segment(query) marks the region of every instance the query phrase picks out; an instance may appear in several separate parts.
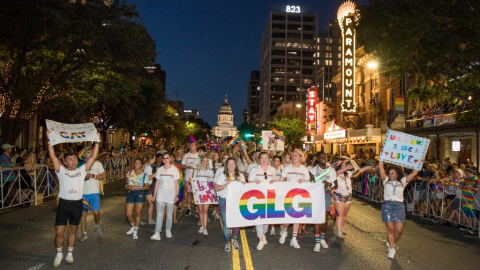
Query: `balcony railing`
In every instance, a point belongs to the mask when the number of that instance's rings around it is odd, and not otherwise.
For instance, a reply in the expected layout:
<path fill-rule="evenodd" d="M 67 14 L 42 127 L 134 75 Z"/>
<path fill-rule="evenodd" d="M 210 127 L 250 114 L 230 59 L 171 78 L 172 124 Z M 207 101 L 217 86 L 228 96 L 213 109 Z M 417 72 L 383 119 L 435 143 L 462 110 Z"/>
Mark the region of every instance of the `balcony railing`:
<path fill-rule="evenodd" d="M 438 126 L 455 124 L 456 122 L 453 116 L 453 114 L 442 114 L 444 115 L 439 115 L 414 119 L 410 119 L 406 121 L 406 129 L 421 128 L 434 127 Z"/>

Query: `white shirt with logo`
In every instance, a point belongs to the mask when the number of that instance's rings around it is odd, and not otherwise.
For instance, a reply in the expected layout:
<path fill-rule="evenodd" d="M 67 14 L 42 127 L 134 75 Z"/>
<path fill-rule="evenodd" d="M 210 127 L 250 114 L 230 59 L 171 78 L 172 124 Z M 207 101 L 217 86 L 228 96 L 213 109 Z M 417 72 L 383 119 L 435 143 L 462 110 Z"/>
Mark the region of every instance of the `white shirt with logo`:
<path fill-rule="evenodd" d="M 84 164 L 73 171 L 68 170 L 66 167 L 62 166 L 60 167 L 60 171 L 56 173 L 59 180 L 60 189 L 58 194 L 59 198 L 66 200 L 81 200 L 83 196 L 83 191 L 86 173 Z"/>

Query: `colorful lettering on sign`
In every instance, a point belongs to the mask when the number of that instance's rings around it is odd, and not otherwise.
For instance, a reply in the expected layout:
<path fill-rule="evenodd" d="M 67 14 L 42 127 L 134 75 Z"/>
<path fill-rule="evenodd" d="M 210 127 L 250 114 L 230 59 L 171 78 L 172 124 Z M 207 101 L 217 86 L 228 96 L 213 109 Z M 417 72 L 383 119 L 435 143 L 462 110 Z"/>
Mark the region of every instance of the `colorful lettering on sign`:
<path fill-rule="evenodd" d="M 275 209 L 276 195 L 275 190 L 267 190 L 267 198 L 265 198 L 265 194 L 258 190 L 252 190 L 244 193 L 241 197 L 239 206 L 241 215 L 248 220 L 254 220 L 258 218 L 264 219 L 267 218 L 285 218 L 285 213 L 294 218 L 308 217 L 312 217 L 312 205 L 310 193 L 304 189 L 298 188 L 289 191 L 286 195 L 284 201 L 284 210 L 278 209 L 280 210 Z M 301 200 L 294 206 L 294 198 L 299 196 L 304 200 Z M 253 213 L 249 211 L 249 203 L 254 211 Z"/>
<path fill-rule="evenodd" d="M 65 132 L 60 132 L 60 136 L 63 138 L 67 139 L 84 138 L 86 137 L 85 132 L 86 134 L 85 130 L 84 132 L 73 132 L 69 135 Z"/>

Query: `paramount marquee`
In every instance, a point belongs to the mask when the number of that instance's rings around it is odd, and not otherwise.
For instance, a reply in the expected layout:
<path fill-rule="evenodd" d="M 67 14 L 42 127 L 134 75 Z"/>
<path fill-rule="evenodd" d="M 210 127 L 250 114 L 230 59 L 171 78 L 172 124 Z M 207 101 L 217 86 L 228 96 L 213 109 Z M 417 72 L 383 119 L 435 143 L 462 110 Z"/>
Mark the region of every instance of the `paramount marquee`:
<path fill-rule="evenodd" d="M 342 87 L 341 89 L 342 93 L 341 112 L 356 112 L 355 91 L 355 14 L 355 3 L 348 1 L 341 5 L 337 13 L 337 19 L 342 32 Z"/>

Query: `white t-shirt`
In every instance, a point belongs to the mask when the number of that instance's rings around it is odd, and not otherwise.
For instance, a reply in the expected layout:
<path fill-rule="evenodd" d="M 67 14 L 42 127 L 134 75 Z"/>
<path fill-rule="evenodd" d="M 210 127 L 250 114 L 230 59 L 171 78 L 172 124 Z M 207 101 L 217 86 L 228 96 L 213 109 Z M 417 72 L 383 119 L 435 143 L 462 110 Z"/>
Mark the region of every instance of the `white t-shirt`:
<path fill-rule="evenodd" d="M 204 180 L 213 181 L 214 175 L 213 170 L 208 169 L 203 171 L 196 169 L 195 170 L 193 176 L 194 179 Z"/>
<path fill-rule="evenodd" d="M 167 169 L 163 166 L 157 169 L 155 177 L 157 179 L 157 183 L 158 187 L 156 195 L 156 200 L 169 203 L 174 203 L 177 195 L 176 188 L 177 183 L 180 178 L 179 171 L 176 166 L 172 165 Z"/>
<path fill-rule="evenodd" d="M 229 179 L 228 180 L 224 172 L 223 174 L 219 174 L 215 181 L 215 183 L 219 185 L 223 185 L 227 183 Z M 226 198 L 227 191 L 229 187 L 227 186 L 226 188 L 220 191 L 217 191 L 217 196 L 219 197 Z M 241 172 L 238 179 L 234 179 L 233 181 L 245 182 L 245 178 L 243 174 Z"/>
<path fill-rule="evenodd" d="M 282 170 L 280 165 L 278 170 L 275 170 L 275 180 L 278 181 L 282 176 Z"/>
<path fill-rule="evenodd" d="M 246 164 L 245 166 L 245 162 L 242 158 L 238 158 L 236 164 L 237 162 L 237 166 L 239 170 L 239 171 L 243 173 L 246 172 L 247 168 Z"/>
<path fill-rule="evenodd" d="M 153 168 L 147 163 L 148 164 L 144 164 L 143 168 L 143 172 L 146 174 L 149 179 L 149 185 L 151 185 L 153 181 L 153 177 L 152 179 L 150 179 L 150 175 L 151 177 L 153 173 Z"/>
<path fill-rule="evenodd" d="M 406 181 L 406 177 L 404 177 L 399 181 L 390 181 L 388 177 L 386 177 L 384 182 L 383 180 L 384 190 L 384 200 L 389 201 L 403 202 L 404 198 L 403 194 L 405 186 L 407 185 Z"/>
<path fill-rule="evenodd" d="M 219 175 L 224 173 L 224 167 L 220 167 L 216 170 L 215 177 L 214 175 L 215 179 L 217 179 Z"/>
<path fill-rule="evenodd" d="M 341 174 L 336 177 L 338 186 L 337 185 L 337 190 L 336 188 L 335 193 L 342 195 L 351 194 L 352 192 L 352 186 L 351 179 L 352 173 L 351 171 L 347 171 L 347 172 L 348 175 L 346 177 L 343 173 Z"/>
<path fill-rule="evenodd" d="M 63 166 L 61 166 L 60 171 L 56 173 L 59 180 L 60 188 L 58 197 L 65 200 L 81 200 L 83 196 L 83 191 L 86 173 L 84 164 L 73 171 L 69 170 Z"/>
<path fill-rule="evenodd" d="M 316 182 L 321 182 L 325 181 L 329 183 L 333 183 L 336 179 L 336 173 L 335 169 L 332 168 L 327 166 L 326 169 L 323 169 L 318 165 L 314 167 L 309 171 L 313 174 L 315 178 L 325 172 L 326 170 L 330 170 L 330 172 L 325 175 L 320 179 Z"/>
<path fill-rule="evenodd" d="M 310 175 L 308 170 L 304 165 L 300 165 L 300 167 L 295 167 L 291 164 L 288 165 L 283 168 L 282 172 L 282 176 L 285 177 L 287 182 L 296 181 L 297 183 L 300 179 L 304 179 L 305 181 L 309 181 L 310 179 Z"/>
<path fill-rule="evenodd" d="M 269 165 L 266 171 L 263 170 L 260 165 L 256 166 L 257 167 L 252 168 L 249 174 L 248 180 L 251 182 L 260 181 L 264 183 L 268 183 L 272 180 L 275 180 L 275 169 Z"/>
<path fill-rule="evenodd" d="M 195 166 L 195 160 L 198 159 L 198 152 L 194 154 L 190 153 L 185 154 L 182 160 L 182 165 L 189 166 Z M 184 178 L 186 181 L 190 181 L 190 178 L 192 178 L 194 169 L 185 169 L 185 174 Z"/>
<path fill-rule="evenodd" d="M 83 193 L 84 195 L 93 194 L 99 194 L 100 192 L 99 180 L 98 180 L 94 178 L 90 178 L 85 180 Z M 105 171 L 102 165 L 99 161 L 95 161 L 92 166 L 89 172 L 87 173 L 98 175 L 104 172 L 106 172 Z"/>
<path fill-rule="evenodd" d="M 247 166 L 246 172 L 249 174 L 250 174 L 252 169 L 258 166 L 259 165 L 255 162 L 251 163 Z"/>

